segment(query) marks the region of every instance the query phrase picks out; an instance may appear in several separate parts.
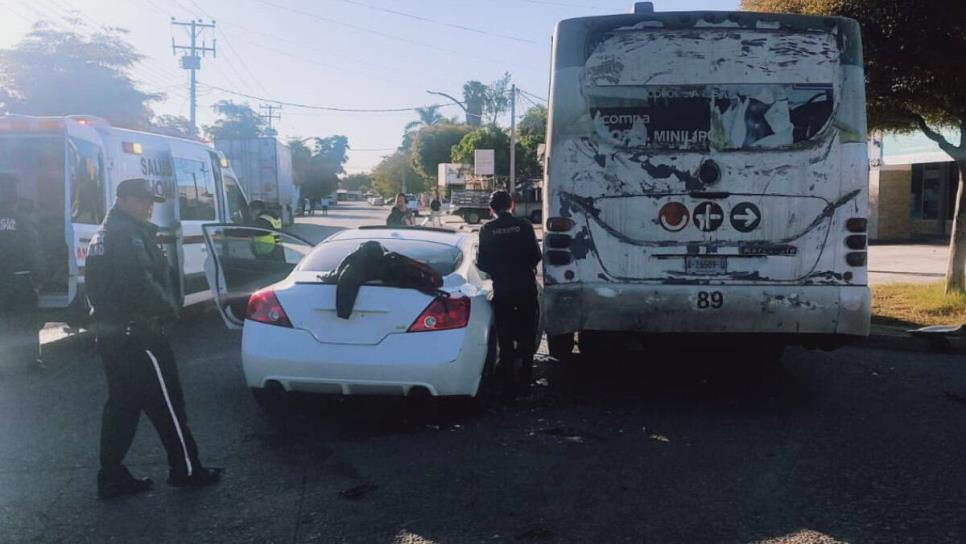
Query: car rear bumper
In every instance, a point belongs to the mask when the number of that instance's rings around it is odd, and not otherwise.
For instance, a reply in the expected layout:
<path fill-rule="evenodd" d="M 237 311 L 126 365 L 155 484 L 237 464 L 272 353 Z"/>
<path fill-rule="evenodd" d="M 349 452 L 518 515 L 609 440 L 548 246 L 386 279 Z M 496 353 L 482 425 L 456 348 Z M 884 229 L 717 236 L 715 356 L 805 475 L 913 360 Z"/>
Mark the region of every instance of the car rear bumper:
<path fill-rule="evenodd" d="M 476 395 L 487 352 L 487 331 L 474 337 L 465 329 L 434 332 L 389 335 L 378 345 L 322 344 L 306 331 L 246 321 L 242 341 L 242 358 L 244 374 L 249 387 L 262 388 L 272 381 L 278 382 L 288 391 L 329 394 L 407 395 L 413 387 L 425 388 L 433 396 Z"/>
<path fill-rule="evenodd" d="M 753 285 L 733 286 L 642 284 L 632 285 L 599 282 L 545 287 L 545 327 L 548 334 L 561 334 L 586 330 L 653 333 L 722 333 L 726 334 L 763 333 L 790 335 L 815 335 L 868 336 L 870 327 L 870 293 L 867 286 L 776 286 Z M 710 299 L 714 292 L 720 293 L 721 299 Z M 715 308 L 715 300 L 720 300 L 720 307 Z"/>

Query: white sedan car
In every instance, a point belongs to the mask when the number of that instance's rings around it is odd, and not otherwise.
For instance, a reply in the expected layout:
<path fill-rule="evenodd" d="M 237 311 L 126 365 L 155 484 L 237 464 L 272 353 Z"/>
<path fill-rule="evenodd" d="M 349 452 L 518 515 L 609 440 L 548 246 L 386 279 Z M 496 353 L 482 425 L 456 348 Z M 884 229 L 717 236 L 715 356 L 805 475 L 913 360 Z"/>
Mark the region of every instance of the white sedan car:
<path fill-rule="evenodd" d="M 260 402 L 281 391 L 331 394 L 477 396 L 483 376 L 496 362 L 496 338 L 489 296 L 490 284 L 475 266 L 476 238 L 472 234 L 435 229 L 366 227 L 338 232 L 315 247 L 284 234 L 267 234 L 263 229 L 226 225 L 206 225 L 205 230 L 210 256 L 207 273 L 225 322 L 234 329 L 243 325 L 242 360 L 246 382 Z M 336 284 L 325 276 L 363 243 L 373 239 L 388 249 L 430 265 L 443 276 L 444 283 L 438 296 L 377 283 L 362 284 L 348 320 L 336 315 Z M 267 237 L 278 236 L 279 249 L 270 256 L 258 255 L 253 249 Z"/>

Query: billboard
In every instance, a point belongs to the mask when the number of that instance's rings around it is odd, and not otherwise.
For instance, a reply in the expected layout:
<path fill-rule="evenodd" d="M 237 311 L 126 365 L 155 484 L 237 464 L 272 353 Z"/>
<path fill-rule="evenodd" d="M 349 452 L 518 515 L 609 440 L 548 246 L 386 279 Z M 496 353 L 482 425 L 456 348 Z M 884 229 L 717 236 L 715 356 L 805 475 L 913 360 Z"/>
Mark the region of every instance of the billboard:
<path fill-rule="evenodd" d="M 495 151 L 492 149 L 479 149 L 474 151 L 474 174 L 477 176 L 493 176 L 495 172 Z"/>

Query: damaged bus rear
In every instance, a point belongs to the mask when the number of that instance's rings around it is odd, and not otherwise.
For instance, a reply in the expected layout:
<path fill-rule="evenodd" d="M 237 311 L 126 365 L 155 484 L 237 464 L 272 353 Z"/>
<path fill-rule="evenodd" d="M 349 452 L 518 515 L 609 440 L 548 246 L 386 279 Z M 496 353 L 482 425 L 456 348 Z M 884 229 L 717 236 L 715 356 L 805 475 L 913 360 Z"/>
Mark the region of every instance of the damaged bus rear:
<path fill-rule="evenodd" d="M 770 345 L 807 344 L 832 347 L 870 332 L 870 299 L 866 271 L 867 159 L 864 81 L 858 24 L 851 19 L 737 12 L 655 12 L 640 4 L 634 14 L 573 19 L 559 22 L 554 39 L 545 195 L 544 279 L 547 329 L 552 350 L 559 353 L 572 349 L 574 332 L 591 339 L 597 333 L 733 335 L 739 339 L 749 334 Z"/>

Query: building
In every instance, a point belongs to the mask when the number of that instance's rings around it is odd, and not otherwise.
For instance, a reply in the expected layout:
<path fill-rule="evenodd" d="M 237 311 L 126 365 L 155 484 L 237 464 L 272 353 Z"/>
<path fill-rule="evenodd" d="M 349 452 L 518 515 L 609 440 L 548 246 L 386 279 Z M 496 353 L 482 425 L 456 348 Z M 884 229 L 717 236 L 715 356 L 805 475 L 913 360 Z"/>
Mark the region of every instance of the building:
<path fill-rule="evenodd" d="M 929 138 L 918 131 L 913 133 L 876 135 L 870 142 L 869 156 L 870 162 L 869 198 L 870 202 L 869 235 L 872 240 L 887 241 L 946 241 L 951 232 L 959 179 L 956 163 Z M 943 134 L 951 143 L 959 140 L 958 131 L 948 131 Z"/>

